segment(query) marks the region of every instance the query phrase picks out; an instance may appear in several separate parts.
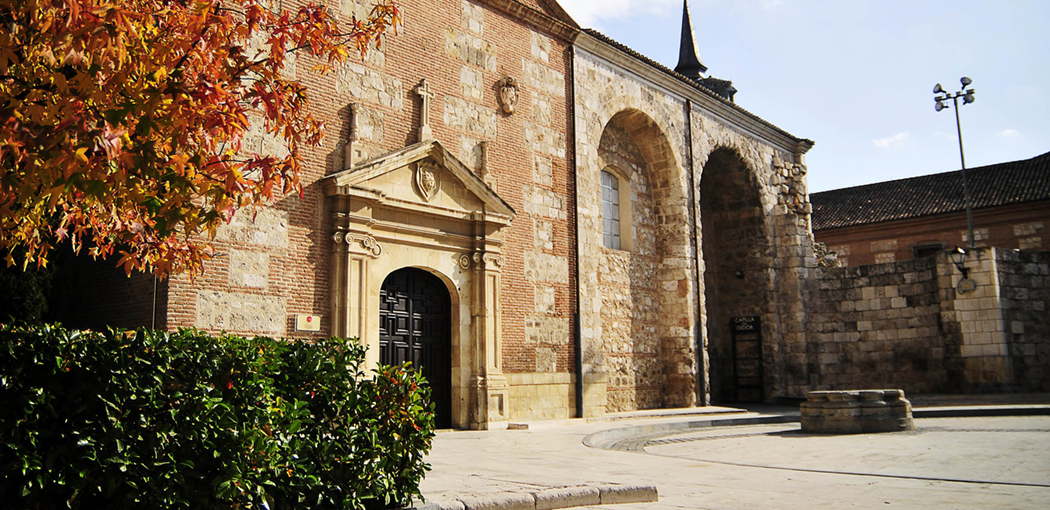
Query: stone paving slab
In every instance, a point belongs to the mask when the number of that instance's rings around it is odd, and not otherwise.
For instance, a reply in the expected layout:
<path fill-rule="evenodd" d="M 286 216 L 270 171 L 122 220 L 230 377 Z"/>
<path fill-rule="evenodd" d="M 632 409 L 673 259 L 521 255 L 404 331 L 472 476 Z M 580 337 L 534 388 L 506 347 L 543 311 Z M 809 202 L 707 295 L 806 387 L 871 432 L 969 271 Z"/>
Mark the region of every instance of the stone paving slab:
<path fill-rule="evenodd" d="M 893 456 L 882 458 L 865 453 L 865 443 L 879 445 L 887 434 L 853 434 L 843 441 L 818 441 L 804 449 L 800 438 L 769 438 L 789 446 L 780 450 L 745 441 L 720 453 L 730 460 L 765 452 L 782 456 L 782 460 L 809 459 L 813 462 L 849 459 L 865 467 L 864 461 L 909 464 L 902 477 L 844 474 L 833 469 L 818 471 L 775 469 L 759 464 L 725 463 L 722 457 L 706 460 L 688 454 L 669 456 L 591 448 L 582 444 L 588 435 L 626 426 L 662 426 L 669 422 L 709 421 L 731 423 L 744 417 L 760 417 L 764 415 L 740 413 L 709 417 L 649 417 L 637 422 L 576 423 L 533 430 L 455 431 L 439 433 L 429 459 L 434 468 L 421 487 L 429 501 L 452 500 L 463 494 L 492 494 L 504 492 L 533 492 L 565 486 L 652 485 L 659 491 L 658 503 L 600 504 L 576 508 L 628 510 L 675 508 L 747 509 L 938 508 L 1042 508 L 1050 498 L 1050 488 L 1030 483 L 1045 469 L 1038 459 L 1019 457 L 1025 443 L 1033 452 L 1046 450 L 1038 445 L 1050 444 L 1050 434 L 1021 429 L 1042 430 L 1043 426 L 1019 427 L 1010 424 L 988 427 L 979 423 L 994 418 L 966 418 L 961 426 L 938 419 L 929 421 L 953 429 L 981 429 L 981 433 L 932 429 L 894 448 Z M 1010 476 L 981 483 L 908 477 L 923 472 L 952 475 L 952 471 L 936 472 L 949 462 L 959 471 Z M 957 451 L 967 453 L 947 460 L 930 453 Z M 1017 463 L 1034 476 L 1023 478 L 1012 467 Z M 1006 450 L 998 441 L 1016 442 Z M 694 442 L 712 444 L 726 441 L 719 439 Z M 1017 480 L 1023 485 L 1006 485 L 1000 482 Z M 685 429 L 678 432 L 698 433 L 698 429 Z M 790 427 L 788 422 L 769 427 Z M 732 432 L 736 426 L 718 429 Z M 999 450 L 1001 455 L 984 455 Z"/>

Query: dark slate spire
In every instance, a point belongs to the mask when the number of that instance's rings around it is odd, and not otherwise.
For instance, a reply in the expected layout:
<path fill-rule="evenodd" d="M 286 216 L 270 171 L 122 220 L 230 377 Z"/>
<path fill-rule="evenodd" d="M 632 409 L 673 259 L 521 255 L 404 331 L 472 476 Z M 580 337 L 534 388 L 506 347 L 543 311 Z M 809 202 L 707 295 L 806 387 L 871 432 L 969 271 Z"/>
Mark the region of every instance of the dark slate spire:
<path fill-rule="evenodd" d="M 701 62 L 698 56 L 693 31 L 687 0 L 683 0 L 683 10 L 679 61 L 674 70 L 679 73 L 694 80 L 701 80 L 701 74 L 707 71 L 707 67 Z"/>

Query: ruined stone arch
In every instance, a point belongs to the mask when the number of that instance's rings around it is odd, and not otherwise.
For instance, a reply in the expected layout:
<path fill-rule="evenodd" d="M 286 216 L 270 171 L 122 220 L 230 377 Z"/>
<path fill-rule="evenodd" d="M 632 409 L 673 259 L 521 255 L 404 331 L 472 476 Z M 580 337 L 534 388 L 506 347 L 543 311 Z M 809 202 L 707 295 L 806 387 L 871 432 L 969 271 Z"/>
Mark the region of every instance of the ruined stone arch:
<path fill-rule="evenodd" d="M 692 298 L 690 221 L 684 172 L 664 130 L 647 113 L 628 107 L 612 115 L 604 125 L 597 143 L 597 165 L 587 169 L 594 183 L 599 183 L 601 170 L 612 169 L 630 185 L 626 206 L 630 213 L 630 249 L 615 250 L 603 247 L 600 229 L 595 232 L 590 253 L 581 253 L 581 257 L 594 257 L 596 275 L 595 288 L 598 319 L 601 325 L 601 358 L 608 378 L 606 408 L 610 412 L 635 409 L 690 405 L 694 402 L 695 367 L 691 323 Z M 595 204 L 596 225 L 601 225 L 600 190 L 596 185 L 589 194 L 589 202 Z"/>
<path fill-rule="evenodd" d="M 772 301 L 775 270 L 772 263 L 774 256 L 759 175 L 737 149 L 719 145 L 703 159 L 699 183 L 699 218 L 702 243 L 703 319 L 710 367 L 711 398 L 716 402 L 762 401 L 766 396 L 764 391 L 769 379 L 763 373 L 773 365 L 768 356 L 772 338 L 767 334 L 774 321 Z M 753 341 L 751 336 L 733 332 L 734 327 L 753 318 L 757 319 L 759 342 Z"/>

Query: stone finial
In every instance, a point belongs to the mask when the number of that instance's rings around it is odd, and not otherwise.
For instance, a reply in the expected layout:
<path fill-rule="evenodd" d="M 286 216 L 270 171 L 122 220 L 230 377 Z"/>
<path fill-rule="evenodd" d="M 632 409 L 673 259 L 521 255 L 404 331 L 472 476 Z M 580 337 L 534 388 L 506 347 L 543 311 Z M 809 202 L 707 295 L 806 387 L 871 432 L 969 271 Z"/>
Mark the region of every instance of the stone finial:
<path fill-rule="evenodd" d="M 424 77 L 418 86 L 414 89 L 416 94 L 420 96 L 421 103 L 420 126 L 418 132 L 419 141 L 433 140 L 433 134 L 429 122 L 429 118 L 430 100 L 434 97 L 434 93 L 430 89 L 427 81 Z"/>
<path fill-rule="evenodd" d="M 349 134 L 346 140 L 343 150 L 343 166 L 348 169 L 353 167 L 354 163 L 354 142 L 358 139 L 359 129 L 359 116 L 360 112 L 359 107 L 356 103 L 350 103 L 348 107 L 350 119 Z"/>
<path fill-rule="evenodd" d="M 478 144 L 478 150 L 479 152 L 477 162 L 478 167 L 477 169 L 478 175 L 484 178 L 488 172 L 488 157 L 489 141 L 480 141 Z"/>

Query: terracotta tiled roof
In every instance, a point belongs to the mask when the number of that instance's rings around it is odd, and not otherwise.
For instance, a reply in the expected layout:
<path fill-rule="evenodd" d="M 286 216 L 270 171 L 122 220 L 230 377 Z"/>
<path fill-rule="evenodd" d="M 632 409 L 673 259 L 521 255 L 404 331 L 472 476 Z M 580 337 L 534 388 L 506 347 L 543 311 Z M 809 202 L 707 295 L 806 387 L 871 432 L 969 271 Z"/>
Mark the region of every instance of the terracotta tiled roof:
<path fill-rule="evenodd" d="M 965 211 L 961 171 L 947 172 L 821 192 L 811 194 L 813 231 L 817 231 Z M 977 209 L 1042 200 L 1050 200 L 1050 152 L 1028 159 L 968 169 L 967 175 L 973 201 L 973 208 Z"/>

